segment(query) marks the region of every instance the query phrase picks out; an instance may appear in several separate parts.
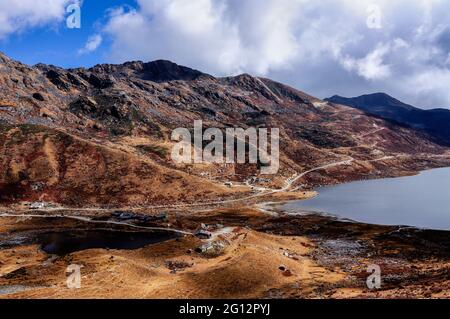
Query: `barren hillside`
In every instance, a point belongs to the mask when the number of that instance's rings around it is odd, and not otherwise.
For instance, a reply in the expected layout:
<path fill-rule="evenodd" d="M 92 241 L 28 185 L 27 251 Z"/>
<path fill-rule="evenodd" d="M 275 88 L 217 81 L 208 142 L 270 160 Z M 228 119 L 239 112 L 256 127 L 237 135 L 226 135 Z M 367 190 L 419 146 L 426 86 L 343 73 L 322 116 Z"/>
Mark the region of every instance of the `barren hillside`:
<path fill-rule="evenodd" d="M 225 180 L 242 182 L 259 173 L 256 165 L 177 165 L 170 160 L 171 145 L 170 134 L 177 127 L 193 128 L 193 120 L 202 119 L 205 127 L 264 127 L 280 129 L 281 169 L 277 175 L 264 177 L 264 186 L 281 187 L 288 177 L 319 166 L 352 158 L 352 164 L 318 171 L 296 182 L 307 188 L 315 185 L 340 182 L 359 178 L 406 174 L 428 167 L 435 167 L 449 164 L 444 155 L 448 149 L 433 143 L 425 134 L 371 116 L 352 108 L 322 101 L 290 87 L 273 81 L 244 74 L 234 77 L 218 78 L 163 60 L 146 63 L 138 61 L 117 65 L 98 65 L 92 68 L 64 69 L 47 65 L 28 66 L 0 54 L 0 162 L 3 169 L 0 175 L 0 202 L 7 203 L 37 199 L 79 206 L 96 204 L 107 205 L 138 205 L 202 201 L 231 196 L 251 190 L 222 187 Z"/>

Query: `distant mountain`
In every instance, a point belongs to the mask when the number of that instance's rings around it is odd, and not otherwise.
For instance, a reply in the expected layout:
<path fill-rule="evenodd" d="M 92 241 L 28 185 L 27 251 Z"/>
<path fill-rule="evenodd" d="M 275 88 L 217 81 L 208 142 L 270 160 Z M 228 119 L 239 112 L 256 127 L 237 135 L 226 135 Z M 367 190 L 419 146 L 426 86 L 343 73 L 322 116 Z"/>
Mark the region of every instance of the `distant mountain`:
<path fill-rule="evenodd" d="M 404 103 L 384 93 L 375 93 L 352 98 L 347 98 L 336 95 L 325 100 L 333 103 L 350 106 L 366 112 L 373 115 L 405 125 L 424 132 L 431 136 L 435 142 L 446 145 L 450 145 L 450 110 L 444 109 L 438 109 L 424 110 Z"/>

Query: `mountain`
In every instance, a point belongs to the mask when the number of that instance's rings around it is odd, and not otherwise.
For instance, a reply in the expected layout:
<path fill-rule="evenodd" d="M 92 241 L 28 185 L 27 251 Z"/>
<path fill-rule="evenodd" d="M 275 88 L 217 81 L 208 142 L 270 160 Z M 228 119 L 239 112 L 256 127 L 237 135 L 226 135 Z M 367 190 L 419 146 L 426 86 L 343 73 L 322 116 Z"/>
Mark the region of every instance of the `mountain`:
<path fill-rule="evenodd" d="M 291 87 L 274 81 L 245 74 L 219 78 L 164 60 L 149 62 L 134 61 L 121 64 L 102 64 L 89 68 L 64 69 L 56 66 L 41 64 L 30 66 L 0 55 L 0 205 L 40 200 L 75 206 L 89 206 L 162 205 L 216 200 L 222 198 L 234 198 L 253 191 L 249 187 L 231 188 L 223 186 L 225 181 L 243 182 L 260 173 L 257 165 L 233 164 L 177 164 L 172 161 L 170 155 L 173 144 L 171 132 L 178 127 L 193 128 L 194 120 L 203 119 L 204 128 L 215 127 L 222 129 L 229 127 L 264 127 L 280 129 L 280 169 L 277 175 L 263 176 L 262 186 L 283 188 L 287 179 L 295 174 L 332 163 L 352 159 L 351 165 L 335 166 L 315 171 L 297 181 L 305 188 L 357 179 L 409 174 L 423 168 L 449 165 L 445 155 L 448 149 L 431 141 L 421 132 L 367 114 L 353 108 L 323 101 Z"/>
<path fill-rule="evenodd" d="M 376 93 L 352 98 L 347 98 L 336 95 L 324 100 L 334 103 L 350 106 L 364 111 L 370 114 L 378 116 L 384 119 L 391 120 L 396 122 L 424 132 L 432 137 L 435 142 L 446 145 L 450 145 L 450 110 L 444 109 L 438 109 L 424 110 L 404 103 L 384 93 Z"/>

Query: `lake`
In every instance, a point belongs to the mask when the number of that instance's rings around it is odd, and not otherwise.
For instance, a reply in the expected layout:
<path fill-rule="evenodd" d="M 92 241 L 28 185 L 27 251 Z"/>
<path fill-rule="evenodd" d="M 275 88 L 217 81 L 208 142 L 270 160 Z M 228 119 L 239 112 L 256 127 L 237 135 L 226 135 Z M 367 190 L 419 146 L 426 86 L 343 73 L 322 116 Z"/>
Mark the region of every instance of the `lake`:
<path fill-rule="evenodd" d="M 131 250 L 141 248 L 151 244 L 155 244 L 180 237 L 178 234 L 166 231 L 126 231 L 110 229 L 94 229 L 90 230 L 69 229 L 62 231 L 38 232 L 30 232 L 16 233 L 11 236 L 3 238 L 0 235 L 0 249 L 33 244 L 39 244 L 44 252 L 49 254 L 64 255 L 83 250 L 96 248 L 109 249 L 120 249 Z"/>
<path fill-rule="evenodd" d="M 64 255 L 74 252 L 83 250 L 96 248 L 109 249 L 122 249 L 131 250 L 140 248 L 148 245 L 162 242 L 179 237 L 177 234 L 170 232 L 155 231 L 149 232 L 133 232 L 106 230 L 68 230 L 70 231 L 45 233 L 37 235 L 37 240 L 41 245 L 42 250 L 49 254 Z"/>
<path fill-rule="evenodd" d="M 450 230 L 450 167 L 425 171 L 415 176 L 374 180 L 360 181 L 337 185 L 324 187 L 317 189 L 319 196 L 309 200 L 288 202 L 281 207 L 288 212 L 310 211 L 314 212 L 329 213 L 339 217 L 367 223 L 386 225 L 404 225 L 425 228 L 445 230 Z"/>

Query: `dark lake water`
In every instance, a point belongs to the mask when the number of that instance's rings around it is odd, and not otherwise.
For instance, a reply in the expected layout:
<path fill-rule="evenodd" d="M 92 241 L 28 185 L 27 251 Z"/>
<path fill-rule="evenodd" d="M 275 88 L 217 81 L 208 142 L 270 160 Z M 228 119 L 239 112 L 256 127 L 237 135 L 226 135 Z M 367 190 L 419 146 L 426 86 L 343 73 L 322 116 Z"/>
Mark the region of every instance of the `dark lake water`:
<path fill-rule="evenodd" d="M 328 213 L 344 218 L 367 223 L 387 225 L 403 225 L 434 229 L 450 230 L 450 168 L 441 168 L 422 172 L 417 176 L 361 181 L 326 187 L 318 189 L 319 195 L 315 198 L 304 201 L 296 201 L 285 204 L 281 208 L 291 212 L 308 211 Z"/>
<path fill-rule="evenodd" d="M 64 255 L 77 251 L 95 248 L 124 249 L 134 249 L 176 238 L 179 236 L 170 232 L 129 232 L 119 231 L 97 230 L 71 230 L 64 232 L 60 232 L 44 233 L 39 235 L 36 241 L 40 243 L 42 250 L 49 254 Z"/>
<path fill-rule="evenodd" d="M 173 232 L 159 231 L 142 231 L 136 232 L 132 231 L 96 229 L 89 230 L 69 229 L 64 231 L 36 232 L 31 232 L 15 233 L 9 236 L 0 234 L 0 249 L 32 244 L 39 244 L 42 250 L 49 254 L 64 255 L 74 252 L 93 248 L 126 249 L 137 249 L 145 246 L 162 242 L 172 239 L 178 238 L 180 235 Z"/>

